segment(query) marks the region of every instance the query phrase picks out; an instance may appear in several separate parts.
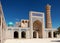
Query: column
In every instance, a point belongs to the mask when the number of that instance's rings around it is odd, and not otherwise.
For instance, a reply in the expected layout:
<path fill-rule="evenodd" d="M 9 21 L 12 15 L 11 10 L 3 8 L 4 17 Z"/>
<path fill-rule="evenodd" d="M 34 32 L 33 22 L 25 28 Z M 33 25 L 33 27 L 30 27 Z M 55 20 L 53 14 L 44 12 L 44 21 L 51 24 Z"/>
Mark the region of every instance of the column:
<path fill-rule="evenodd" d="M 52 29 L 51 33 L 52 39 L 53 37 L 53 31 Z"/>
<path fill-rule="evenodd" d="M 37 39 L 38 37 L 38 31 L 37 33 Z"/>
<path fill-rule="evenodd" d="M 30 31 L 31 35 L 31 38 L 33 38 L 33 26 L 31 29 L 31 33 Z"/>
<path fill-rule="evenodd" d="M 48 38 L 48 31 L 46 31 L 46 38 Z"/>
<path fill-rule="evenodd" d="M 19 39 L 21 39 L 21 30 L 19 28 Z"/>
<path fill-rule="evenodd" d="M 26 38 L 30 38 L 30 35 L 28 29 L 26 32 Z"/>
<path fill-rule="evenodd" d="M 14 31 L 12 27 L 11 30 L 11 38 L 14 39 Z"/>
<path fill-rule="evenodd" d="M 30 35 L 31 33 L 30 38 L 33 38 L 33 29 L 31 27 L 31 29 L 30 32 L 31 30 Z"/>
<path fill-rule="evenodd" d="M 31 33 L 30 31 L 31 37 L 32 39 L 33 37 L 33 26 L 32 17 L 32 13 L 30 11 L 30 29 Z"/>

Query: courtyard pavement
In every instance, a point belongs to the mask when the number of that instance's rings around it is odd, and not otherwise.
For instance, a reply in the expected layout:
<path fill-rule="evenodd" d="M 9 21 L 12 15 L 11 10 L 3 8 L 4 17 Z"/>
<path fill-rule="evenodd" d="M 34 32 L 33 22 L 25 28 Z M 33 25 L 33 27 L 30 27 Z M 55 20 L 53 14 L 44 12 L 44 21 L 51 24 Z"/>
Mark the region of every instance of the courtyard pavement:
<path fill-rule="evenodd" d="M 51 38 L 53 39 L 49 38 L 45 38 L 43 39 L 9 39 L 4 42 L 7 43 L 60 43 L 60 38 Z"/>

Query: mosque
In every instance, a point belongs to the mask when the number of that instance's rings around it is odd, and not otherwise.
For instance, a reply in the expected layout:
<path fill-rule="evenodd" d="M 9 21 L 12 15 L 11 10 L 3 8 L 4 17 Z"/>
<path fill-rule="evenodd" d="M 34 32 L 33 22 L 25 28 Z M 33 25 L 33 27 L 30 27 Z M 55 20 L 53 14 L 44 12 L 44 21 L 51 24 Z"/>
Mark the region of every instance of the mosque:
<path fill-rule="evenodd" d="M 2 43 L 7 39 L 31 39 L 36 38 L 34 39 L 39 38 L 39 39 L 44 38 L 57 38 L 56 34 L 55 36 L 55 31 L 57 31 L 57 29 L 53 29 L 52 27 L 51 14 L 50 15 L 51 11 L 51 7 L 48 3 L 46 6 L 46 13 L 42 12 L 38 12 L 32 11 L 29 12 L 29 20 L 27 19 L 23 19 L 19 22 L 15 22 L 17 23 L 13 26 L 7 26 L 6 23 L 3 12 L 1 2 L 0 4 L 0 43 Z M 44 16 L 45 14 L 46 16 L 47 17 Z M 46 23 L 44 22 L 46 21 Z M 46 20 L 45 19 L 46 17 Z M 12 24 L 12 23 L 11 22 L 11 24 Z"/>

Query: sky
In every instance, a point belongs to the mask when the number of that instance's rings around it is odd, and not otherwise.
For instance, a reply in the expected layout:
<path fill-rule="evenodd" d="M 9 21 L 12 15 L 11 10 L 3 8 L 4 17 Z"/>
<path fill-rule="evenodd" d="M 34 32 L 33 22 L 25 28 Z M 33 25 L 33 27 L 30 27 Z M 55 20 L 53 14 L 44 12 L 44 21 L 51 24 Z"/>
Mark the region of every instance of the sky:
<path fill-rule="evenodd" d="M 18 22 L 22 19 L 29 19 L 29 11 L 35 11 L 40 12 L 44 12 L 45 15 L 46 9 L 47 8 L 45 8 L 47 4 L 51 5 L 51 12 L 52 26 L 54 28 L 58 28 L 60 25 L 60 0 L 1 0 L 3 12 L 4 12 L 5 19 L 7 24 L 10 22 L 13 22 L 15 25 L 15 22 L 19 21 Z"/>

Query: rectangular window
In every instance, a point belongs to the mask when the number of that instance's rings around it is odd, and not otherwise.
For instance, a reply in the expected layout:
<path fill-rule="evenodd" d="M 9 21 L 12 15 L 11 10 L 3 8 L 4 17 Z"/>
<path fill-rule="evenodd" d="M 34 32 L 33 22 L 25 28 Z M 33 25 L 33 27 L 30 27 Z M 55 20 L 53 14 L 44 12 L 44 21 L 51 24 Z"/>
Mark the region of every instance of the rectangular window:
<path fill-rule="evenodd" d="M 42 16 L 40 17 L 44 16 L 41 14 L 37 14 L 33 13 L 32 16 Z"/>

